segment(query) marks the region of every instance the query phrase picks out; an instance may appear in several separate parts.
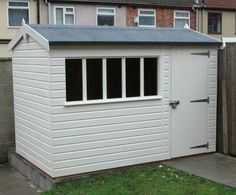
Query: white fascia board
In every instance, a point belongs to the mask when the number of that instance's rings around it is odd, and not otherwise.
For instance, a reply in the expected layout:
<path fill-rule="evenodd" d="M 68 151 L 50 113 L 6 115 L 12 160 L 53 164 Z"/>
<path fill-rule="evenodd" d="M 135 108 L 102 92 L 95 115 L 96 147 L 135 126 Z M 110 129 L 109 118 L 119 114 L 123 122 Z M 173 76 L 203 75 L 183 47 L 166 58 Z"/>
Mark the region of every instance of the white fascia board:
<path fill-rule="evenodd" d="M 27 24 L 23 24 L 23 25 L 20 30 L 17 34 L 11 41 L 8 45 L 9 50 L 12 50 L 17 44 L 21 39 L 21 38 L 25 38 L 27 35 L 31 37 L 46 49 L 49 51 L 49 41 L 36 31 L 28 25 Z"/>

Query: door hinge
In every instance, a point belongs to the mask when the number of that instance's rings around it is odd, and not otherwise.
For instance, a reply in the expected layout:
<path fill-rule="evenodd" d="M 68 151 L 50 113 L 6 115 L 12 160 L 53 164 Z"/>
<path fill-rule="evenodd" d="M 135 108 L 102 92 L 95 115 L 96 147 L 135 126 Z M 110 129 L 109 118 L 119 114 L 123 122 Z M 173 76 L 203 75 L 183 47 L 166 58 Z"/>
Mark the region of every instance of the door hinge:
<path fill-rule="evenodd" d="M 207 142 L 206 144 L 195 146 L 189 148 L 192 149 L 196 149 L 203 148 L 207 148 L 208 150 L 209 146 L 209 143 Z"/>
<path fill-rule="evenodd" d="M 197 55 L 208 56 L 209 59 L 210 57 L 210 51 L 206 52 L 203 52 L 191 53 L 191 55 Z"/>
<path fill-rule="evenodd" d="M 204 103 L 205 102 L 209 104 L 210 102 L 210 98 L 209 97 L 205 99 L 193 100 L 189 102 L 193 103 Z"/>

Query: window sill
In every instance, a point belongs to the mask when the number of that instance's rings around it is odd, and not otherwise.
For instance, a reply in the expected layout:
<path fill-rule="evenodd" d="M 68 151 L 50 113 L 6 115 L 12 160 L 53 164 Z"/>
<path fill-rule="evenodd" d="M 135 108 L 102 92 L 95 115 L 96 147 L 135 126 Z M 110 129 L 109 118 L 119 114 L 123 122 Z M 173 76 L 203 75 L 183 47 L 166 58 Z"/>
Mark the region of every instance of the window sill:
<path fill-rule="evenodd" d="M 19 29 L 23 26 L 8 26 L 8 29 Z"/>
<path fill-rule="evenodd" d="M 95 100 L 81 101 L 65 102 L 64 105 L 66 107 L 74 106 L 85 105 L 102 104 L 114 103 L 127 102 L 141 101 L 156 100 L 160 100 L 163 98 L 160 96 L 151 96 L 147 97 L 142 97 L 126 98 L 122 99 L 124 98 L 122 98 L 102 100 Z"/>

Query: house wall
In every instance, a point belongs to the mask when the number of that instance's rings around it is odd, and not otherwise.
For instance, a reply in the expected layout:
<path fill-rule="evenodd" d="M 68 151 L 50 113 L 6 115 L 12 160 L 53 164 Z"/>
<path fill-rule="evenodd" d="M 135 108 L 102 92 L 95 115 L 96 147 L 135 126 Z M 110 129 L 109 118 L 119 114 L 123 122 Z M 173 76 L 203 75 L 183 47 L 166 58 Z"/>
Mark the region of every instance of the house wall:
<path fill-rule="evenodd" d="M 205 34 L 207 34 L 215 38 L 219 39 L 225 37 L 235 37 L 236 35 L 236 11 L 228 11 L 206 10 L 201 10 L 200 9 L 198 19 L 199 17 L 199 31 Z M 222 13 L 222 33 L 220 34 L 208 34 L 208 13 L 211 12 Z"/>
<path fill-rule="evenodd" d="M 97 10 L 97 8 L 102 7 L 104 7 L 115 8 L 116 12 L 116 26 L 126 26 L 126 7 L 120 7 L 112 5 L 111 6 L 103 5 L 96 5 L 76 4 L 57 4 L 51 3 L 50 7 L 51 13 L 51 23 L 54 24 L 54 12 L 55 6 L 67 6 L 74 7 L 75 9 L 75 24 L 78 25 L 90 25 L 94 26 L 97 25 L 97 20 L 96 22 L 97 14 L 96 16 Z M 48 12 L 48 8 L 46 4 L 45 3 L 41 3 L 41 23 L 43 24 L 47 24 L 48 22 L 48 16 L 46 13 Z"/>
<path fill-rule="evenodd" d="M 0 39 L 12 39 L 15 35 L 19 28 L 8 27 L 8 8 L 7 10 L 8 5 L 8 1 L 6 0 L 1 0 L 0 3 L 0 11 L 1 15 L 0 20 Z M 29 0 L 29 4 L 30 8 L 29 12 L 30 18 L 30 23 L 35 24 L 37 23 L 37 2 L 33 0 Z M 8 50 L 7 45 L 8 44 L 0 44 L 0 57 L 11 57 L 11 55 Z"/>
<path fill-rule="evenodd" d="M 30 38 L 25 40 L 21 40 L 17 46 L 13 50 L 12 62 L 13 64 L 14 101 L 15 113 L 16 150 L 16 152 L 44 171 L 49 174 L 51 173 L 52 150 L 51 145 L 51 124 L 49 90 L 49 79 L 48 52 L 37 42 Z"/>
<path fill-rule="evenodd" d="M 66 48 L 64 47 L 50 50 L 51 94 L 52 133 L 53 155 L 53 176 L 56 177 L 105 169 L 161 160 L 170 158 L 169 138 L 170 136 L 170 109 L 169 105 L 170 93 L 170 77 L 171 55 L 171 49 L 159 49 L 156 47 L 148 47 L 142 46 L 142 48 L 132 47 L 103 46 L 95 48 L 93 47 L 82 47 Z M 91 57 L 104 57 L 111 56 L 115 57 L 132 56 L 160 56 L 160 87 L 162 99 L 141 101 L 126 102 L 65 107 L 66 98 L 65 79 L 65 57 L 79 58 L 84 56 Z"/>
<path fill-rule="evenodd" d="M 156 11 L 156 25 L 159 27 L 170 27 L 170 28 L 174 27 L 174 11 L 178 11 L 181 9 L 176 9 L 158 8 L 154 8 Z M 138 10 L 142 8 L 143 7 L 127 7 L 126 15 L 127 25 L 128 26 L 137 26 L 137 23 L 134 23 L 134 17 L 138 16 Z M 190 11 L 190 25 L 191 29 L 196 29 L 196 14 L 191 9 L 189 10 L 180 10 L 183 11 Z M 153 9 L 153 7 L 144 7 L 148 9 Z"/>

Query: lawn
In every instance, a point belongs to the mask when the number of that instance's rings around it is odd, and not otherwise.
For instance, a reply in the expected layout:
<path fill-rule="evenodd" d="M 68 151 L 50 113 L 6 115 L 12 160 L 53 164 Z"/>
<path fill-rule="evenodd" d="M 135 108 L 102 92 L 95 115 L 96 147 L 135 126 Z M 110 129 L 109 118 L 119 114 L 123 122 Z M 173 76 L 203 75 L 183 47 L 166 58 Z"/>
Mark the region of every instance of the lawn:
<path fill-rule="evenodd" d="M 159 164 L 151 163 L 153 164 L 148 164 L 115 170 L 88 177 L 75 181 L 53 187 L 52 189 L 41 194 L 46 195 L 116 195 L 150 195 L 163 194 L 188 195 L 192 194 L 213 195 L 227 195 L 236 194 L 236 189 L 235 189 L 222 185 L 194 176 L 188 174 L 184 172 L 165 166 Z"/>

